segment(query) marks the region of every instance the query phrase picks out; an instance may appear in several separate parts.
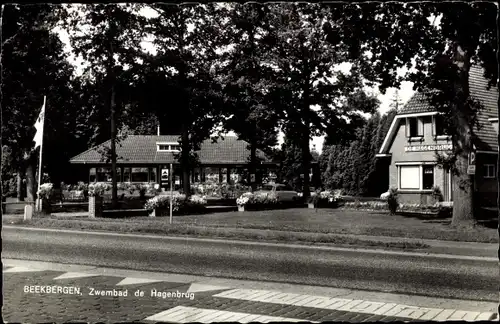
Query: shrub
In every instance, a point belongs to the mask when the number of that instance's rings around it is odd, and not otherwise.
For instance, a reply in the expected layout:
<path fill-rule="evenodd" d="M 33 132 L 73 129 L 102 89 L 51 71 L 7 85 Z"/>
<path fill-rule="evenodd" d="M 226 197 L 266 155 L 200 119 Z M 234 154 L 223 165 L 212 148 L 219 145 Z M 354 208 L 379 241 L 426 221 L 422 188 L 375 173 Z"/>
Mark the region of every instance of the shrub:
<path fill-rule="evenodd" d="M 387 202 L 388 208 L 391 214 L 395 214 L 399 205 L 398 200 L 398 194 L 397 189 L 393 188 L 392 187 L 389 191 L 389 194 L 387 198 Z"/>
<path fill-rule="evenodd" d="M 186 195 L 178 193 L 174 193 L 172 197 L 172 212 L 185 211 L 191 209 L 196 209 L 205 208 L 207 202 L 205 196 L 195 195 L 190 196 L 188 200 Z M 148 199 L 144 205 L 144 209 L 149 210 L 158 209 L 162 209 L 169 210 L 170 206 L 170 195 L 161 195 Z"/>
<path fill-rule="evenodd" d="M 245 192 L 247 193 L 243 193 L 239 198 L 237 198 L 236 202 L 238 206 L 244 206 L 252 203 L 252 201 L 254 198 L 254 197 L 253 193 L 249 192 Z"/>
<path fill-rule="evenodd" d="M 37 193 L 39 199 L 49 200 L 51 197 L 53 193 L 53 184 L 51 183 L 45 183 L 41 185 L 40 188 Z"/>
<path fill-rule="evenodd" d="M 111 188 L 109 184 L 102 182 L 99 182 L 95 183 L 89 184 L 88 191 L 89 196 L 93 196 L 102 197 L 106 191 L 110 190 Z"/>
<path fill-rule="evenodd" d="M 5 179 L 2 175 L 2 196 L 3 198 L 8 197 L 15 197 L 17 194 L 17 178 L 14 176 L 12 176 L 7 179 Z"/>
<path fill-rule="evenodd" d="M 444 199 L 443 195 L 441 191 L 440 187 L 436 186 L 433 186 L 432 191 L 432 195 L 433 199 L 437 202 L 442 202 Z"/>

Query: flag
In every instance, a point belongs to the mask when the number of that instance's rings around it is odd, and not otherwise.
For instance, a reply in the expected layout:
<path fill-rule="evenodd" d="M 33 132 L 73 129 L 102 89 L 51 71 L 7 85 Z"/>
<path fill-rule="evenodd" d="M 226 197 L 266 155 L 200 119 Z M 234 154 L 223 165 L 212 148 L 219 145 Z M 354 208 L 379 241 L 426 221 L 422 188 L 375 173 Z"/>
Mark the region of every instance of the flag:
<path fill-rule="evenodd" d="M 43 138 L 44 118 L 45 112 L 45 99 L 44 101 L 41 111 L 37 120 L 35 124 L 36 132 L 33 141 L 35 141 L 35 149 L 39 146 L 41 145 Z"/>

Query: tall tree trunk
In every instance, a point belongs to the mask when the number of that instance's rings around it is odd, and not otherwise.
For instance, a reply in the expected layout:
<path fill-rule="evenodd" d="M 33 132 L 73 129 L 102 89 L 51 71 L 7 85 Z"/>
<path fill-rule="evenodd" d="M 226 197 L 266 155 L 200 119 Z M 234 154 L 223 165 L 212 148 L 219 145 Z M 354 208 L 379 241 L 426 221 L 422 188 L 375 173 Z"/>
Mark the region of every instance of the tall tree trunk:
<path fill-rule="evenodd" d="M 35 171 L 36 165 L 33 160 L 34 159 L 30 158 L 27 165 L 26 172 L 26 195 L 27 201 L 35 201 L 36 199 L 36 191 L 37 183 L 35 177 Z"/>
<path fill-rule="evenodd" d="M 255 179 L 250 179 L 251 185 L 251 190 L 252 192 L 256 191 L 257 187 L 256 179 L 257 181 L 256 172 L 257 167 L 256 150 L 256 138 L 255 133 L 256 127 L 256 123 L 254 120 L 252 124 L 253 131 L 251 136 L 250 151 L 251 156 L 250 157 L 250 178 L 252 174 L 254 175 Z"/>
<path fill-rule="evenodd" d="M 457 89 L 454 107 L 455 109 L 456 126 L 458 129 L 457 143 L 462 149 L 457 157 L 456 166 L 459 175 L 454 176 L 453 208 L 452 225 L 457 226 L 469 226 L 474 225 L 475 221 L 474 212 L 474 177 L 467 174 L 468 162 L 468 156 L 472 149 L 472 139 L 473 133 L 472 126 L 467 115 L 470 108 L 466 106 L 466 101 L 469 97 L 469 78 L 470 58 L 468 54 L 462 55 L 463 52 L 457 47 L 456 63 L 459 68 L 459 76 L 456 88 Z"/>
<path fill-rule="evenodd" d="M 112 174 L 112 202 L 113 208 L 117 208 L 116 207 L 118 203 L 117 192 L 117 172 L 116 167 L 117 169 L 116 162 L 116 132 L 117 132 L 116 128 L 115 99 L 115 88 L 114 83 L 111 88 L 110 111 L 111 109 L 111 152 Z"/>
<path fill-rule="evenodd" d="M 184 122 L 182 129 L 181 140 L 182 144 L 181 157 L 181 162 L 183 177 L 183 190 L 187 197 L 191 196 L 190 195 L 190 179 L 189 174 L 190 170 L 189 155 L 190 148 L 189 139 L 189 135 L 188 128 Z"/>
<path fill-rule="evenodd" d="M 25 190 L 23 184 L 23 180 L 24 172 L 23 168 L 19 168 L 17 171 L 17 201 L 19 202 L 24 201 L 25 194 L 24 196 L 24 194 Z"/>

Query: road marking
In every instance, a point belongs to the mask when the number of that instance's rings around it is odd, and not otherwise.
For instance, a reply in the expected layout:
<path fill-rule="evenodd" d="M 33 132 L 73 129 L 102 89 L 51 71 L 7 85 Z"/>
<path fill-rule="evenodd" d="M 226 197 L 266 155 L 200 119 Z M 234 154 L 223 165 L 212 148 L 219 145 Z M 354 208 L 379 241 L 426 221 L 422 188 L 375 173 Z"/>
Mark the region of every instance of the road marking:
<path fill-rule="evenodd" d="M 436 317 L 433 318 L 433 321 L 444 321 L 448 319 L 450 315 L 454 313 L 457 310 L 455 310 L 446 309 L 442 311 L 444 312 L 439 313 Z"/>
<path fill-rule="evenodd" d="M 495 319 L 496 316 L 495 313 L 487 312 L 479 314 L 475 320 L 476 321 L 487 320 L 491 320 Z"/>
<path fill-rule="evenodd" d="M 99 276 L 99 274 L 87 273 L 72 272 L 68 272 L 66 273 L 61 275 L 53 279 L 56 280 L 64 279 L 81 278 L 90 277 Z"/>
<path fill-rule="evenodd" d="M 29 272 L 33 272 L 46 271 L 42 269 L 38 269 L 23 267 L 14 267 L 12 268 L 11 268 L 3 270 L 3 273 L 16 273 Z"/>
<path fill-rule="evenodd" d="M 178 306 L 148 317 L 143 321 L 145 321 L 179 323 L 194 322 L 204 323 L 219 322 L 234 322 L 247 323 L 257 321 L 265 323 L 270 322 L 280 322 L 284 321 L 291 322 L 307 321 L 305 320 L 291 318 L 277 317 L 265 315 L 253 314 L 218 310 L 204 309 L 192 307 Z M 315 324 L 319 322 L 311 322 Z"/>
<path fill-rule="evenodd" d="M 401 317 L 406 318 L 424 320 L 442 321 L 449 320 L 490 320 L 494 317 L 494 313 L 483 313 L 450 309 L 443 309 L 413 306 L 392 303 L 374 302 L 370 301 L 335 298 L 331 298 L 322 296 L 301 295 L 290 293 L 284 293 L 262 290 L 232 289 L 212 296 L 232 299 L 243 300 L 285 305 L 344 311 L 367 314 Z"/>
<path fill-rule="evenodd" d="M 149 279 L 143 278 L 136 278 L 128 277 L 124 279 L 115 285 L 120 286 L 127 285 L 142 284 L 147 283 L 162 282 L 162 280 Z"/>
<path fill-rule="evenodd" d="M 216 290 L 220 290 L 229 289 L 229 287 L 225 287 L 212 285 L 207 285 L 195 283 L 191 283 L 190 287 L 187 292 L 187 293 L 196 292 L 202 292 Z"/>

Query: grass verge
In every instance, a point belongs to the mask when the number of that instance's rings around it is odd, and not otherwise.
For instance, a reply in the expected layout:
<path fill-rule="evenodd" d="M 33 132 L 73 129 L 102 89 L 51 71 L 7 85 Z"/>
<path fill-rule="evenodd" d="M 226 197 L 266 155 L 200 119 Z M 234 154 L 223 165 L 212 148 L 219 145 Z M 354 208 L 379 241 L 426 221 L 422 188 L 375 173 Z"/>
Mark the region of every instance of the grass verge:
<path fill-rule="evenodd" d="M 428 248 L 428 245 L 420 242 L 412 242 L 398 241 L 384 242 L 373 240 L 366 240 L 326 233 L 311 233 L 305 232 L 295 233 L 284 231 L 261 230 L 223 227 L 203 226 L 195 226 L 184 224 L 169 224 L 164 221 L 154 221 L 140 222 L 104 219 L 58 219 L 46 217 L 48 218 L 37 218 L 27 221 L 20 219 L 14 219 L 7 221 L 3 221 L 5 225 L 31 226 L 39 228 L 60 228 L 78 230 L 103 231 L 118 233 L 143 233 L 160 235 L 221 238 L 240 240 L 262 241 L 269 242 L 284 242 L 308 245 L 320 244 L 325 245 L 366 247 L 387 249 L 406 250 L 415 250 Z"/>

